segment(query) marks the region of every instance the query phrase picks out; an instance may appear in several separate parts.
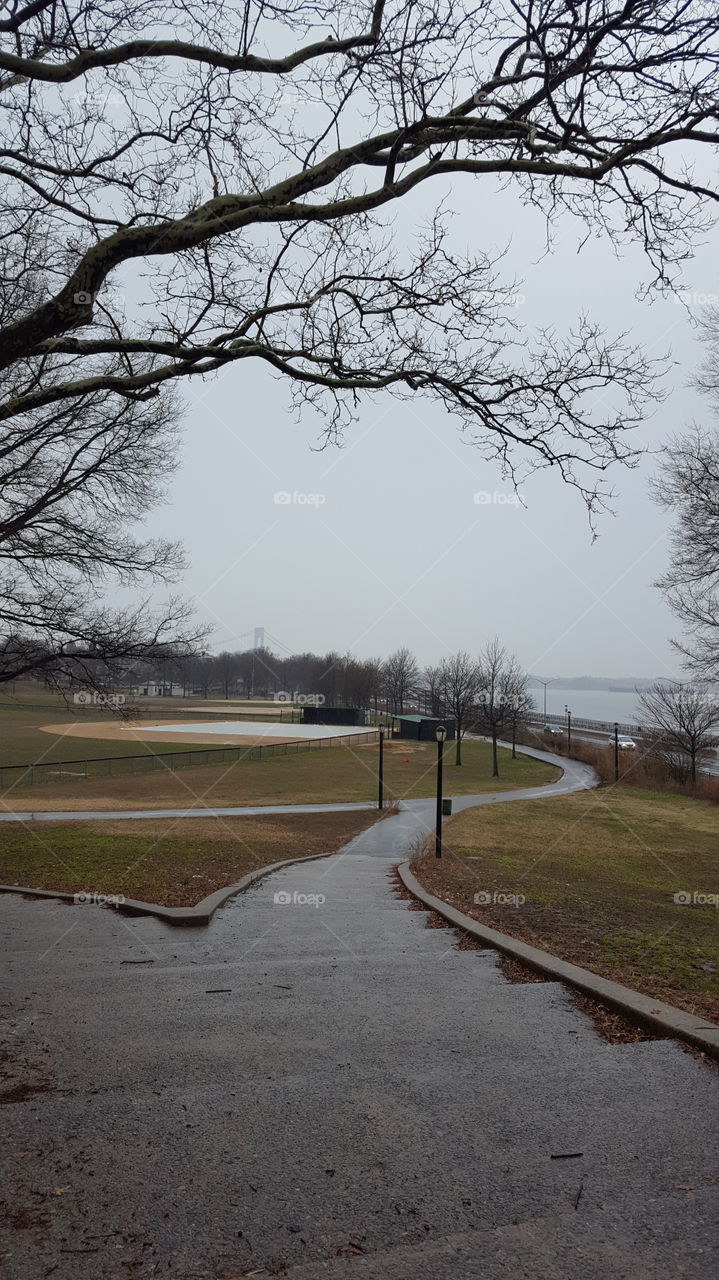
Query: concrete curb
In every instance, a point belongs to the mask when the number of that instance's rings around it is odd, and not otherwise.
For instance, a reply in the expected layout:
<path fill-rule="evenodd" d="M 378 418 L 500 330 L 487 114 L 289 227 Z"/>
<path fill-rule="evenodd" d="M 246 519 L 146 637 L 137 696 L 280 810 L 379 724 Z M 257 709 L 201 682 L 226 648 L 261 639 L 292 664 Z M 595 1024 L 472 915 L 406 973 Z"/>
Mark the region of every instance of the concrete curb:
<path fill-rule="evenodd" d="M 169 907 L 133 899 L 126 899 L 121 903 L 98 904 L 109 907 L 124 914 L 136 916 L 151 915 L 171 924 L 205 925 L 209 923 L 215 911 L 232 896 L 248 888 L 273 872 L 289 866 L 335 856 L 341 850 L 336 850 L 327 853 L 285 860 L 265 866 L 247 874 L 235 883 L 217 890 L 192 907 Z M 67 901 L 76 905 L 86 905 L 75 903 L 76 895 L 72 893 L 13 886 L 0 885 L 0 893 L 13 893 L 26 896 Z"/>
<path fill-rule="evenodd" d="M 396 868 L 404 885 L 423 904 L 486 945 L 520 961 L 556 980 L 566 983 L 664 1036 L 680 1038 L 706 1053 L 719 1058 L 719 1025 L 706 1021 L 677 1008 L 618 984 L 493 929 L 479 924 L 473 919 L 426 891 L 411 872 L 410 863 L 406 861 Z"/>

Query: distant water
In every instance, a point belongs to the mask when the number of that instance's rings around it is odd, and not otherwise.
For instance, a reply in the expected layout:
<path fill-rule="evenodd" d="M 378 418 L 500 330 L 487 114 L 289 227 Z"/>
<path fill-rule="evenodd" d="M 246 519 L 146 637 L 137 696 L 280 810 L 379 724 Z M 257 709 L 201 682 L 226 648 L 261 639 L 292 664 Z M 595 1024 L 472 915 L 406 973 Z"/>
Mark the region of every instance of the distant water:
<path fill-rule="evenodd" d="M 588 690 L 564 689 L 560 686 L 550 685 L 547 688 L 547 714 L 552 715 L 564 715 L 566 704 L 574 717 L 611 722 L 615 721 L 636 724 L 639 718 L 638 698 L 635 692 L 613 692 L 602 690 Z M 543 714 L 543 688 L 531 690 L 539 714 Z"/>

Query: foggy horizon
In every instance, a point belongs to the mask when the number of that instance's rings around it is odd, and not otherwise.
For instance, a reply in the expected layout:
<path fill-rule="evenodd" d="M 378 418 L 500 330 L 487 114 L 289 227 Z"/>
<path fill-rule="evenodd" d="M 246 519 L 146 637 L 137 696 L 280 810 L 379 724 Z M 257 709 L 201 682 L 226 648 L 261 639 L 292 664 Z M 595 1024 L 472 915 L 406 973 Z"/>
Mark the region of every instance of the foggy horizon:
<path fill-rule="evenodd" d="M 681 631 L 653 582 L 667 566 L 670 519 L 647 496 L 647 479 L 658 468 L 658 452 L 671 434 L 710 417 L 708 406 L 688 384 L 704 356 L 695 323 L 718 287 L 711 258 L 716 232 L 686 267 L 681 298 L 667 293 L 647 301 L 636 297 L 649 272 L 641 251 L 631 247 L 618 256 L 606 236 L 582 245 L 583 226 L 564 214 L 551 256 L 542 253 L 544 218 L 499 190 L 491 207 L 483 209 L 481 244 L 490 251 L 508 246 L 502 281 L 517 290 L 517 317 L 529 340 L 542 325 L 566 333 L 584 311 L 611 335 L 622 331 L 658 359 L 671 352 L 663 400 L 633 435 L 637 448 L 645 450 L 634 470 L 617 464 L 608 471 L 615 513 L 598 516 L 594 542 L 582 499 L 549 469 L 518 478 L 519 502 L 508 478 L 463 437 L 455 418 L 420 396 L 402 402 L 382 394 L 361 403 L 340 447 L 321 447 L 322 418 L 305 406 L 297 422 L 284 380 L 246 362 L 203 383 L 184 383 L 185 418 L 180 466 L 165 504 L 146 521 L 149 534 L 183 539 L 190 565 L 179 590 L 195 601 L 198 618 L 216 628 L 205 646 L 213 652 L 238 647 L 237 638 L 262 625 L 293 652 L 351 651 L 361 659 L 407 645 L 423 667 L 460 648 L 475 652 L 496 633 L 529 672 L 543 675 L 554 670 L 609 677 L 681 677 L 681 665 L 669 642 Z M 461 211 L 454 224 L 454 240 L 471 248 L 478 229 L 467 200 L 472 189 L 458 180 L 450 192 Z M 410 234 L 426 213 L 417 197 L 402 214 Z"/>

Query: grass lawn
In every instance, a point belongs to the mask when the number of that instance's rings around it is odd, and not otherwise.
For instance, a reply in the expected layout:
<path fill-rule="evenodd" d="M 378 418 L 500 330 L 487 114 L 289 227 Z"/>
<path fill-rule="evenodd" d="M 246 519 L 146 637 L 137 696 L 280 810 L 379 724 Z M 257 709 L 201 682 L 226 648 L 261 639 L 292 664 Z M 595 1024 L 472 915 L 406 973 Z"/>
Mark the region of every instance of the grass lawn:
<path fill-rule="evenodd" d="M 166 905 L 193 905 L 216 889 L 232 883 L 251 870 L 286 858 L 307 857 L 339 849 L 352 837 L 378 820 L 379 812 L 366 811 L 256 818 L 106 821 L 76 823 L 10 824 L 0 827 L 0 883 L 64 891 L 120 894 Z"/>
<path fill-rule="evenodd" d="M 445 856 L 439 864 L 429 848 L 413 869 L 424 887 L 479 921 L 611 979 L 705 1017 L 719 1021 L 719 908 L 709 905 L 679 905 L 672 900 L 677 892 L 719 895 L 719 809 L 706 803 L 671 795 L 625 788 L 466 810 L 445 824 Z M 474 894 L 524 894 L 522 906 L 505 903 L 474 904 Z"/>
<path fill-rule="evenodd" d="M 0 794 L 0 802 L 6 809 L 91 809 L 195 806 L 198 802 L 225 805 L 350 801 L 373 801 L 376 797 L 377 748 L 375 744 L 327 748 L 258 761 L 244 760 L 229 765 L 184 768 L 175 773 L 161 771 L 116 777 L 14 786 Z M 546 784 L 558 778 L 560 770 L 522 755 L 512 761 L 510 751 L 500 751 L 500 779 L 491 778 L 491 750 L 488 744 L 473 741 L 463 744 L 464 765 L 455 767 L 448 749 L 444 769 L 444 794 L 470 794 Z M 385 748 L 385 792 L 388 800 L 434 795 L 437 748 L 432 744 L 395 743 Z"/>

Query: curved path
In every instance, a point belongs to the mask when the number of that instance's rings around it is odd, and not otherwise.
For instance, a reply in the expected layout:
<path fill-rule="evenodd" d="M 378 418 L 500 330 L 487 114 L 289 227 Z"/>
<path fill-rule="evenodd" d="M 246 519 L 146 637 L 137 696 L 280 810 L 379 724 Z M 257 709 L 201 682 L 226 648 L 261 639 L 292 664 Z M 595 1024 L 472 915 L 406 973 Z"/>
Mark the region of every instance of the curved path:
<path fill-rule="evenodd" d="M 704 1279 L 719 1272 L 716 1230 L 719 1157 L 717 1073 L 670 1041 L 607 1045 L 559 982 L 509 983 L 492 952 L 460 950 L 453 931 L 425 927 L 426 917 L 394 894 L 391 865 L 432 818 L 432 801 L 415 801 L 332 857 L 284 868 L 222 906 L 206 929 L 170 926 L 150 917 L 129 920 L 99 908 L 0 896 L 7 973 L 1 1038 L 5 1215 L 0 1247 L 9 1280 L 153 1277 L 201 1280 L 280 1275 L 286 1280 L 568 1280 Z M 592 783 L 573 767 L 552 794 Z M 457 807 L 520 796 L 459 798 Z"/>
<path fill-rule="evenodd" d="M 174 808 L 156 809 L 117 810 L 0 811 L 0 822 L 57 821 L 81 821 L 141 819 L 231 817 L 367 810 L 375 809 L 376 805 L 365 802 L 338 802 L 277 805 Z M 521 747 L 521 753 L 561 768 L 564 774 L 555 783 L 503 792 L 461 796 L 452 799 L 455 810 L 487 803 L 536 798 L 569 793 L 595 786 L 598 781 L 593 770 L 582 763 L 530 748 Z M 415 813 L 418 823 L 417 831 L 421 830 L 425 813 L 434 814 L 434 798 L 399 802 L 401 811 Z"/>

